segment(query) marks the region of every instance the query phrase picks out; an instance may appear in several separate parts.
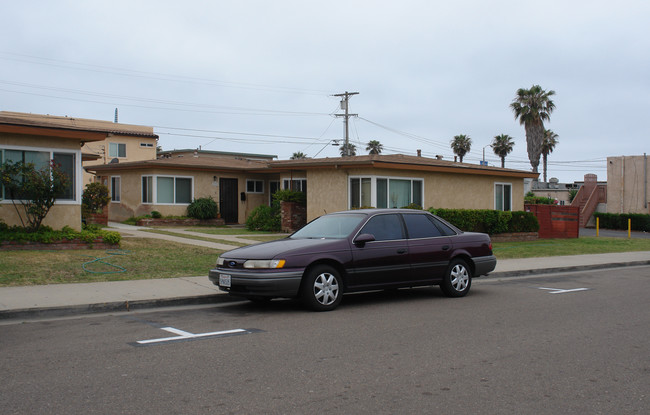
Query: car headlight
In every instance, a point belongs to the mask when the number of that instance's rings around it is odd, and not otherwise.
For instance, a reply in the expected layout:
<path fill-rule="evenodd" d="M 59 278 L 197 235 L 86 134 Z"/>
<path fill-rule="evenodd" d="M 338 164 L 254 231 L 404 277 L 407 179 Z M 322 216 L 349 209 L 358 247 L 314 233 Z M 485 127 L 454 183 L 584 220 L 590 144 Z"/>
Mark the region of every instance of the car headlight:
<path fill-rule="evenodd" d="M 286 262 L 284 259 L 276 259 L 274 260 L 248 260 L 244 262 L 243 267 L 249 269 L 276 269 L 283 268 Z"/>
<path fill-rule="evenodd" d="M 217 266 L 223 266 L 225 261 L 222 257 L 218 257 L 217 262 Z"/>

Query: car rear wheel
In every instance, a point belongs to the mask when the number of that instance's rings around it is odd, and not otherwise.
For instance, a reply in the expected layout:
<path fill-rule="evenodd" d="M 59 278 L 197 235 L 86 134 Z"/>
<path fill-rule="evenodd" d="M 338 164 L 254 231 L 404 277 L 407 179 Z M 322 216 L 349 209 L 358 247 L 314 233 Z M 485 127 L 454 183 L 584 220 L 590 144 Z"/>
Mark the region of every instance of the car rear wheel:
<path fill-rule="evenodd" d="M 449 297 L 463 297 L 468 293 L 471 285 L 471 271 L 466 262 L 461 259 L 456 259 L 451 262 L 441 285 L 440 286 L 444 294 Z"/>
<path fill-rule="evenodd" d="M 342 281 L 339 273 L 335 268 L 325 265 L 320 265 L 309 270 L 304 279 L 301 293 L 302 299 L 309 308 L 316 311 L 329 311 L 335 309 L 339 304 L 342 298 Z"/>

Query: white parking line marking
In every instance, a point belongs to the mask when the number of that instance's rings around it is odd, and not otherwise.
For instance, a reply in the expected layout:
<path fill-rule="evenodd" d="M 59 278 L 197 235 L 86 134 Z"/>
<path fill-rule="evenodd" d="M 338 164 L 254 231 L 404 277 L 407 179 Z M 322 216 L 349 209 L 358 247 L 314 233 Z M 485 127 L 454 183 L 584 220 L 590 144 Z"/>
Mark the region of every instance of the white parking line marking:
<path fill-rule="evenodd" d="M 171 327 L 164 327 L 160 329 L 176 334 L 178 336 L 146 340 L 138 341 L 137 340 L 136 344 L 143 345 L 173 341 L 185 340 L 228 335 L 233 334 L 237 334 L 250 333 L 250 330 L 241 329 L 237 329 L 213 332 L 205 333 L 201 333 L 195 334 L 181 330 Z"/>
<path fill-rule="evenodd" d="M 554 294 L 567 293 L 583 291 L 590 290 L 589 288 L 566 289 L 548 288 L 544 287 L 536 287 L 541 290 L 545 290 L 549 291 L 550 294 Z"/>

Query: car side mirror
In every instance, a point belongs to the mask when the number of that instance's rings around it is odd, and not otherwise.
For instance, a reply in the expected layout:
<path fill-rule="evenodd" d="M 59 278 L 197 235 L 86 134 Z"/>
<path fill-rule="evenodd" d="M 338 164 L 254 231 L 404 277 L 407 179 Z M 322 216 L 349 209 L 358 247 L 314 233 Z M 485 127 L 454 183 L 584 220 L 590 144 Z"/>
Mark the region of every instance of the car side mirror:
<path fill-rule="evenodd" d="M 370 242 L 375 241 L 375 239 L 374 235 L 370 234 L 361 234 L 357 236 L 353 242 L 355 245 L 363 247 L 366 243 Z"/>

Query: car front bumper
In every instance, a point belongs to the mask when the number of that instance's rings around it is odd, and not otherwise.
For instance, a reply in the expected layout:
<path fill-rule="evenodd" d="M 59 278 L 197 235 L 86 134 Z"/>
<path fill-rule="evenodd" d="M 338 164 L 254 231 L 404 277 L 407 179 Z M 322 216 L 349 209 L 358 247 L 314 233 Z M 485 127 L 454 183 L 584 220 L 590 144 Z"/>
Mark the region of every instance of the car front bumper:
<path fill-rule="evenodd" d="M 216 268 L 209 271 L 209 279 L 222 290 L 231 294 L 246 297 L 282 297 L 286 298 L 297 297 L 299 293 L 299 289 L 303 274 L 303 270 L 285 271 L 272 271 L 266 272 L 254 270 L 248 271 Z M 220 275 L 230 275 L 231 287 L 220 286 Z"/>
<path fill-rule="evenodd" d="M 489 255 L 491 256 L 475 257 L 473 258 L 474 266 L 474 276 L 478 277 L 482 275 L 486 275 L 491 272 L 496 268 L 497 258 L 493 255 Z"/>

